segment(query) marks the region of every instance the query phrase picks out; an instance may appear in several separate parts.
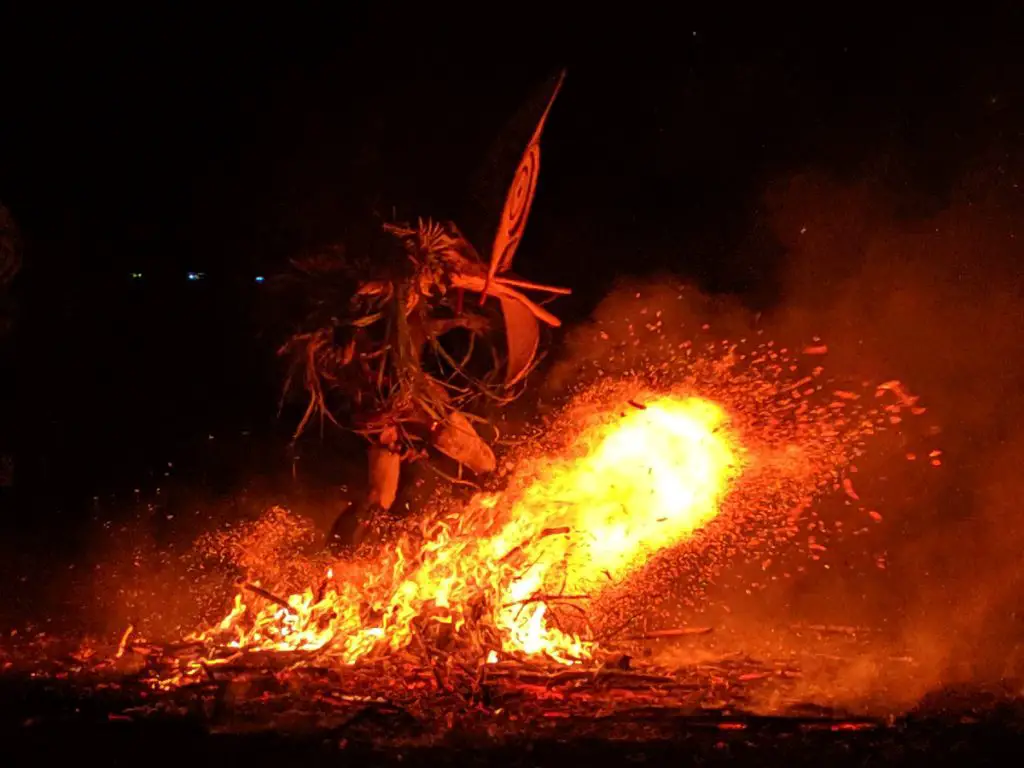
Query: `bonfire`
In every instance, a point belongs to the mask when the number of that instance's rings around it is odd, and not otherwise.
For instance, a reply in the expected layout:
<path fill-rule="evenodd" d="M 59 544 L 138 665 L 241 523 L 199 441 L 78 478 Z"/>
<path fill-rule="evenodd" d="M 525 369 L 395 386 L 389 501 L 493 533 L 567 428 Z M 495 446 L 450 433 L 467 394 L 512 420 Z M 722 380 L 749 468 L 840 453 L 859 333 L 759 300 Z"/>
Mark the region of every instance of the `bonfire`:
<path fill-rule="evenodd" d="M 851 487 L 845 473 L 869 436 L 885 429 L 900 410 L 924 410 L 893 381 L 879 387 L 875 397 L 826 387 L 822 369 L 763 342 L 744 354 L 732 343 L 713 344 L 695 356 L 688 346 L 673 364 L 654 366 L 648 375 L 585 385 L 537 439 L 523 441 L 500 485 L 462 502 L 449 500 L 427 509 L 398 539 L 362 558 L 313 558 L 297 571 L 290 555 L 287 576 L 267 558 L 252 559 L 225 616 L 174 644 L 153 644 L 129 631 L 122 639 L 119 653 L 143 653 L 146 683 L 168 691 L 248 670 L 331 670 L 358 678 L 363 694 L 425 673 L 434 692 L 464 691 L 471 701 L 482 696 L 488 682 L 516 670 L 583 670 L 650 679 L 635 671 L 638 641 L 699 635 L 710 630 L 701 626 L 650 627 L 648 623 L 666 564 L 694 596 L 716 566 L 747 553 L 762 557 L 798 532 L 798 521 L 815 495 Z M 296 573 L 313 574 L 305 588 L 292 589 Z"/>
<path fill-rule="evenodd" d="M 833 493 L 847 496 L 867 526 L 881 517 L 857 498 L 852 469 L 870 440 L 924 409 L 897 381 L 845 387 L 825 376 L 818 342 L 799 355 L 758 338 L 712 341 L 700 347 L 660 336 L 665 328 L 656 321 L 612 344 L 611 355 L 633 354 L 635 338 L 643 334 L 648 365 L 633 374 L 584 381 L 557 414 L 528 434 L 502 460 L 503 476 L 464 502 L 443 496 L 417 513 L 403 534 L 364 557 L 305 556 L 290 544 L 303 530 L 285 509 L 273 509 L 265 518 L 287 541 L 278 558 L 232 539 L 241 578 L 222 615 L 177 637 L 147 637 L 133 626 L 126 627 L 113 647 L 87 642 L 55 667 L 31 673 L 93 685 L 111 699 L 112 718 L 187 716 L 230 727 L 313 727 L 353 737 L 365 727 L 374 746 L 431 745 L 451 733 L 490 739 L 498 723 L 507 738 L 557 737 L 560 722 L 572 735 L 601 734 L 611 721 L 623 738 L 669 738 L 678 718 L 688 718 L 686 727 L 744 730 L 761 714 L 785 713 L 794 729 L 879 728 L 879 721 L 856 712 L 807 710 L 804 674 L 838 638 L 848 646 L 830 658 L 841 659 L 870 633 L 860 627 L 798 626 L 796 635 L 819 638 L 807 660 L 713 652 L 714 627 L 694 622 L 666 623 L 663 604 L 682 595 L 699 603 L 703 586 L 732 562 L 755 558 L 767 569 L 775 552 L 803 548 L 813 561 L 826 549 L 818 538 L 797 539 L 807 528 L 817 531 L 813 501 Z M 652 642 L 699 643 L 682 659 L 650 655 Z"/>
<path fill-rule="evenodd" d="M 318 724 L 345 730 L 371 710 L 389 717 L 388 738 L 442 734 L 458 722 L 487 734 L 500 718 L 533 722 L 579 716 L 595 727 L 618 712 L 635 728 L 647 721 L 636 712 L 717 713 L 716 728 L 745 729 L 730 713 L 779 708 L 800 672 L 792 662 L 716 657 L 671 666 L 649 659 L 649 641 L 707 636 L 714 628 L 690 622 L 658 626 L 654 620 L 671 584 L 682 585 L 683 600 L 699 601 L 702 589 L 730 561 L 754 559 L 767 571 L 777 550 L 794 545 L 818 497 L 845 493 L 864 521 L 880 522 L 881 515 L 861 502 L 853 485 L 855 463 L 870 439 L 925 411 L 900 383 L 841 385 L 824 376 L 826 345 L 816 338 L 799 354 L 759 337 L 696 342 L 666 335 L 659 306 L 636 308 L 645 319 L 611 344 L 610 358 L 640 356 L 642 363 L 615 376 L 583 378 L 560 410 L 500 459 L 475 430 L 471 406 L 482 397 L 505 404 L 518 394 L 538 355 L 541 323 L 557 327 L 559 320 L 524 292 L 567 293 L 508 274 L 536 188 L 541 134 L 559 79 L 517 170 L 487 263 L 452 223 L 388 224 L 400 254 L 389 264 L 360 265 L 336 250 L 294 263 L 311 306 L 302 327 L 280 351 L 292 361 L 292 377 L 309 399 L 298 433 L 316 416 L 357 430 L 370 442 L 370 501 L 386 509 L 394 502 L 400 465 L 432 448 L 480 476 L 493 475 L 468 499 L 439 498 L 415 513 L 400 536 L 358 556 L 305 555 L 290 546 L 279 560 L 239 549 L 240 580 L 222 615 L 176 638 L 148 638 L 129 625 L 108 653 L 87 642 L 72 655 L 71 673 L 134 697 L 115 717 L 200 709 L 217 721 L 232 706 L 250 717 L 312 710 Z M 273 509 L 265 519 L 289 535 L 300 530 L 287 510 Z M 458 359 L 445 340 L 456 328 L 468 332 L 469 346 Z M 805 539 L 812 561 L 825 549 L 814 534 Z M 487 347 L 482 370 L 469 365 L 479 344 Z M 491 330 L 504 330 L 504 345 L 494 346 Z M 842 728 L 874 727 L 847 717 Z"/>
<path fill-rule="evenodd" d="M 237 650 L 304 651 L 348 665 L 376 652 L 402 651 L 415 644 L 446 645 L 465 664 L 538 655 L 564 665 L 591 658 L 595 651 L 592 628 L 573 630 L 587 621 L 581 604 L 609 583 L 616 583 L 657 551 L 687 537 L 713 517 L 742 460 L 721 408 L 704 399 L 663 396 L 610 421 L 597 415 L 577 433 L 571 454 L 530 467 L 531 480 L 501 494 L 481 494 L 456 514 L 429 521 L 418 537 L 406 537 L 373 561 L 333 566 L 320 586 L 279 600 L 258 587 L 248 587 L 261 607 L 239 593 L 230 614 L 213 629 L 189 639 Z M 576 611 L 555 619 L 552 606 L 575 607 Z M 225 661 L 207 658 L 206 665 Z"/>

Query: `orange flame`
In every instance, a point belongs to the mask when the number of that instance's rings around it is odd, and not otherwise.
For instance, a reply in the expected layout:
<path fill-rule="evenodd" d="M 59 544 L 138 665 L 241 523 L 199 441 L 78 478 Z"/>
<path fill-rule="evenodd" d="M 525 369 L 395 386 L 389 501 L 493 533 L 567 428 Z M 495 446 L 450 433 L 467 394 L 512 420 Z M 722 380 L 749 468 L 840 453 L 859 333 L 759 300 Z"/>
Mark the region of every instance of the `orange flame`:
<path fill-rule="evenodd" d="M 218 625 L 191 638 L 245 650 L 316 651 L 350 664 L 376 651 L 401 649 L 417 642 L 420 633 L 457 635 L 480 661 L 495 662 L 502 656 L 543 656 L 566 665 L 592 657 L 595 647 L 582 609 L 576 622 L 558 621 L 558 606 L 579 605 L 626 577 L 662 549 L 686 540 L 718 514 L 724 497 L 744 460 L 721 407 L 702 398 L 662 396 L 627 411 L 593 415 L 580 429 L 565 456 L 537 458 L 520 464 L 503 494 L 478 494 L 460 511 L 424 526 L 421 539 L 407 536 L 373 562 L 337 564 L 318 594 L 311 588 L 286 598 L 287 606 L 272 603 L 256 611 L 244 593 L 236 595 L 232 610 Z"/>

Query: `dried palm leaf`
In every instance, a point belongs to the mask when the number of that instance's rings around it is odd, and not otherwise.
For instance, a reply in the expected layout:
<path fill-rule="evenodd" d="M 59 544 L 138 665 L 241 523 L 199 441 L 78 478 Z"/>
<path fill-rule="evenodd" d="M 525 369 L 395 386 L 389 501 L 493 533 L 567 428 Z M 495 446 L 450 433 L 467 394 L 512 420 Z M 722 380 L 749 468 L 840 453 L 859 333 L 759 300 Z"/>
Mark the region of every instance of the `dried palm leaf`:
<path fill-rule="evenodd" d="M 522 379 L 529 371 L 536 357 L 540 339 L 539 327 L 533 314 L 529 309 L 517 301 L 507 297 L 500 297 L 505 322 L 507 349 L 507 358 L 505 380 L 506 387 L 512 386 Z"/>
<path fill-rule="evenodd" d="M 491 259 L 481 301 L 483 301 L 495 276 L 510 269 L 517 248 L 522 237 L 533 200 L 540 168 L 540 139 L 549 113 L 564 81 L 565 71 L 559 74 L 556 84 L 545 109 L 535 128 L 533 135 L 521 159 L 506 199 L 499 224 L 492 247 Z"/>
<path fill-rule="evenodd" d="M 535 303 L 526 296 L 513 288 L 500 282 L 493 282 L 487 289 L 491 295 L 512 299 L 526 307 L 538 319 L 553 327 L 559 327 L 562 323 L 557 317 Z M 486 284 L 486 278 L 474 275 L 455 275 L 452 279 L 453 286 L 476 292 L 483 292 Z"/>

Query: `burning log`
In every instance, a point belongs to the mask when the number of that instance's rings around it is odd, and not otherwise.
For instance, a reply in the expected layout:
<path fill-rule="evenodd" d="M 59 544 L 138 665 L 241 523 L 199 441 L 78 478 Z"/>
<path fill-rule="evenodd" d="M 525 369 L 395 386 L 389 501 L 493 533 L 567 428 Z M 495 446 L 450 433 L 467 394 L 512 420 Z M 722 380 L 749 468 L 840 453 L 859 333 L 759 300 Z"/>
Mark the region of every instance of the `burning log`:
<path fill-rule="evenodd" d="M 115 657 L 119 659 L 123 657 L 130 638 L 134 631 L 134 625 L 130 624 L 125 630 L 119 642 Z"/>
<path fill-rule="evenodd" d="M 427 644 L 424 640 L 419 630 L 414 622 L 410 627 L 412 633 L 427 665 L 434 677 L 439 691 L 448 691 L 449 687 L 442 676 L 440 671 Z"/>
<path fill-rule="evenodd" d="M 537 594 L 521 600 L 513 601 L 502 605 L 503 608 L 528 605 L 532 603 L 541 602 L 547 603 L 563 601 L 566 602 L 571 601 L 586 600 L 590 599 L 590 595 L 573 595 L 551 594 Z"/>
<path fill-rule="evenodd" d="M 242 584 L 242 588 L 255 594 L 270 602 L 275 604 L 292 614 L 296 614 L 296 610 L 292 607 L 288 601 L 275 595 L 259 586 L 251 583 L 246 583 Z"/>
<path fill-rule="evenodd" d="M 622 640 L 629 641 L 633 641 L 657 639 L 664 639 L 682 637 L 707 635 L 714 631 L 712 627 L 685 627 L 679 628 L 655 630 L 651 630 L 638 634 L 623 636 Z"/>
<path fill-rule="evenodd" d="M 514 547 L 501 559 L 501 563 L 509 562 L 517 556 L 522 554 L 530 545 L 534 544 L 547 537 L 571 533 L 571 528 L 567 526 L 558 526 L 560 527 L 547 528 L 543 529 L 536 535 Z"/>

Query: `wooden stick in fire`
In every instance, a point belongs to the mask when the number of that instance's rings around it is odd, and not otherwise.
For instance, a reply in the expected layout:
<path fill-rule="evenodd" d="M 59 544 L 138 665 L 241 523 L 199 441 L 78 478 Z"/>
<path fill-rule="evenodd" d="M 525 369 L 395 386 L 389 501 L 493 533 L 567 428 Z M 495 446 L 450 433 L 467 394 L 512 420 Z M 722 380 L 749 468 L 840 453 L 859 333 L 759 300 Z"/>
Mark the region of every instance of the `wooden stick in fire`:
<path fill-rule="evenodd" d="M 296 610 L 285 600 L 254 584 L 247 582 L 242 584 L 242 588 L 251 592 L 267 600 L 280 606 L 290 613 L 295 614 Z"/>

